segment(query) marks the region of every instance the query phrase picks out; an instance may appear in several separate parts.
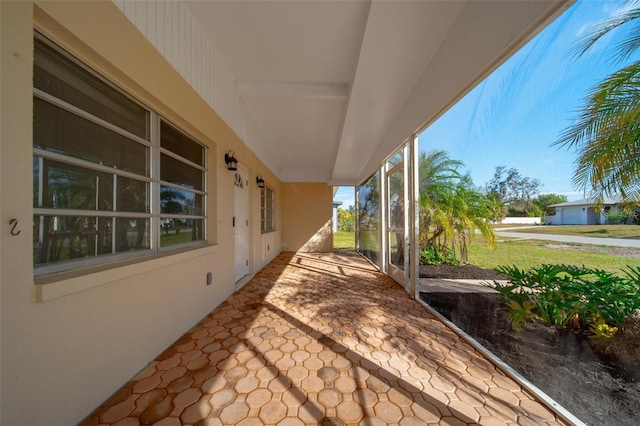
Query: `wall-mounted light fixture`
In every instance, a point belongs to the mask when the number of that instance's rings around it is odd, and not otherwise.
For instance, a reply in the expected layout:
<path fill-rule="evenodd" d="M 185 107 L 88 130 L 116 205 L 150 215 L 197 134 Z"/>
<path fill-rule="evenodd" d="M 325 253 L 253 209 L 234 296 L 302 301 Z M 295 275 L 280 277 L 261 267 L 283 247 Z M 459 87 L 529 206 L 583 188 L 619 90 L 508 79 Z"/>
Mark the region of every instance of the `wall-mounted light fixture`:
<path fill-rule="evenodd" d="M 235 152 L 231 150 L 226 153 L 225 154 L 225 162 L 227 165 L 228 170 L 234 171 L 238 169 L 237 168 L 238 161 L 235 157 Z"/>
<path fill-rule="evenodd" d="M 258 175 L 256 178 L 256 182 L 258 187 L 260 188 L 264 188 L 265 186 L 265 182 L 261 175 Z"/>

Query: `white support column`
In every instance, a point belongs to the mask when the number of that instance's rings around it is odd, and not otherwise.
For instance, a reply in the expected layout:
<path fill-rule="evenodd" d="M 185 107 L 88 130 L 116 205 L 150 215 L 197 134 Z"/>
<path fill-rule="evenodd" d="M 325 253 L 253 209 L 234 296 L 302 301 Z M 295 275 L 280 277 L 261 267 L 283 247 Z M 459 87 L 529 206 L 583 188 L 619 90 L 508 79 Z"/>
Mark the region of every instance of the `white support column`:
<path fill-rule="evenodd" d="M 411 201 L 413 197 L 411 195 L 411 189 L 413 186 L 411 177 L 413 167 L 411 167 L 412 161 L 411 153 L 412 137 L 405 144 L 403 148 L 403 176 L 404 212 L 404 232 L 403 239 L 404 245 L 403 249 L 404 257 L 404 284 L 405 290 L 413 297 L 414 293 L 410 282 L 413 275 L 411 271 L 412 259 L 410 253 L 410 249 L 413 245 L 411 240 L 412 232 L 411 222 L 412 214 Z"/>
<path fill-rule="evenodd" d="M 383 273 L 387 274 L 388 270 L 387 263 L 388 265 L 387 240 L 388 229 L 387 218 L 388 207 L 387 192 L 387 176 L 384 162 L 380 169 L 380 200 L 379 204 L 380 206 L 380 228 L 381 230 L 380 235 L 381 239 L 380 243 L 380 266 Z"/>
<path fill-rule="evenodd" d="M 354 215 L 355 247 L 356 252 L 360 252 L 360 216 L 359 193 L 359 186 L 354 186 Z"/>
<path fill-rule="evenodd" d="M 420 180 L 419 171 L 419 145 L 418 136 L 414 135 L 410 143 L 410 168 L 409 173 L 411 184 L 410 201 L 409 205 L 410 215 L 410 260 L 410 293 L 413 299 L 419 299 L 419 268 L 420 264 L 419 235 L 420 229 L 419 225 L 420 209 L 420 191 L 419 184 Z"/>

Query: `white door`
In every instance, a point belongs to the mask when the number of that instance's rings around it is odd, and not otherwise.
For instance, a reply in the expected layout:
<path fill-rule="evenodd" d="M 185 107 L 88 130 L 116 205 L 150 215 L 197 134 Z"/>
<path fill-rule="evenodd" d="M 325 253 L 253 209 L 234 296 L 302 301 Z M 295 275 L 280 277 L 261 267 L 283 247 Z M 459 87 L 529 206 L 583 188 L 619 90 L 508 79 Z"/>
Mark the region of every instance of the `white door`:
<path fill-rule="evenodd" d="M 405 182 L 404 168 L 402 162 L 386 172 L 386 200 L 387 212 L 386 216 L 387 220 L 386 244 L 387 250 L 387 269 L 388 275 L 400 284 L 404 286 L 407 281 L 407 271 L 405 267 L 405 260 L 408 260 L 405 235 L 405 207 L 406 203 L 404 182 Z"/>
<path fill-rule="evenodd" d="M 249 193 L 247 172 L 239 168 L 235 173 L 234 182 L 234 216 L 233 220 L 234 232 L 235 258 L 235 281 L 237 281 L 249 273 L 249 224 L 248 215 Z"/>

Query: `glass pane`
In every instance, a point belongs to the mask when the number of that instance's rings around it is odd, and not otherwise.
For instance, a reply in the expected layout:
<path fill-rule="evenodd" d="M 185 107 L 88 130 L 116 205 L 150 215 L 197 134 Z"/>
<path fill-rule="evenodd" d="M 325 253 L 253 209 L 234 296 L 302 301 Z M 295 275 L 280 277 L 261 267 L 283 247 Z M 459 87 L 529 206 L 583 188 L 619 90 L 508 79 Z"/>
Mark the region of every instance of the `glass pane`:
<path fill-rule="evenodd" d="M 390 229 L 388 235 L 389 257 L 389 262 L 399 268 L 404 269 L 404 179 L 404 168 L 401 168 L 388 176 L 388 208 L 389 213 L 388 220 Z"/>
<path fill-rule="evenodd" d="M 83 216 L 34 216 L 33 236 L 34 248 L 34 265 L 39 265 L 75 259 L 94 257 L 99 255 L 112 253 L 112 218 L 99 218 Z"/>
<path fill-rule="evenodd" d="M 402 167 L 401 169 L 388 176 L 389 190 L 388 199 L 389 205 L 389 228 L 404 228 L 404 170 Z"/>
<path fill-rule="evenodd" d="M 41 41 L 36 39 L 34 57 L 34 86 L 60 99 L 142 138 L 149 140 L 148 121 L 149 112 L 141 106 L 114 88 L 85 70 L 77 64 L 61 55 Z"/>
<path fill-rule="evenodd" d="M 403 160 L 403 153 L 404 151 L 402 149 L 399 151 L 392 157 L 387 161 L 387 165 L 386 170 L 390 170 L 392 168 L 396 165 L 401 163 Z"/>
<path fill-rule="evenodd" d="M 33 245 L 34 265 L 50 264 L 75 259 L 89 258 L 113 253 L 113 218 L 100 218 L 84 216 L 34 216 L 33 237 Z M 149 249 L 150 245 L 149 231 L 150 219 L 116 218 L 116 238 L 115 253 L 137 249 Z"/>
<path fill-rule="evenodd" d="M 204 173 L 200 170 L 179 161 L 162 153 L 161 158 L 161 180 L 180 185 L 193 189 L 202 190 L 203 188 Z"/>
<path fill-rule="evenodd" d="M 359 251 L 373 263 L 380 266 L 380 251 L 381 235 L 380 212 L 380 194 L 379 189 L 380 181 L 379 172 L 376 172 L 364 185 L 357 187 L 359 234 L 358 232 Z"/>
<path fill-rule="evenodd" d="M 274 210 L 274 194 L 273 190 L 267 187 L 261 188 L 261 228 L 263 233 L 275 231 Z"/>
<path fill-rule="evenodd" d="M 204 220 L 200 219 L 188 219 L 166 218 L 162 218 L 161 221 L 162 228 L 161 233 L 161 246 L 163 247 L 197 241 L 204 240 Z"/>
<path fill-rule="evenodd" d="M 390 263 L 404 270 L 404 231 L 390 231 L 388 235 L 389 239 L 389 259 Z"/>
<path fill-rule="evenodd" d="M 143 175 L 149 176 L 148 168 L 149 148 L 134 141 L 34 97 L 34 147 L 66 155 L 99 164 Z"/>
<path fill-rule="evenodd" d="M 204 214 L 203 203 L 203 196 L 189 191 L 166 187 L 162 187 L 160 196 L 161 200 L 161 214 L 168 214 L 202 215 Z"/>
<path fill-rule="evenodd" d="M 39 207 L 41 203 L 40 198 L 40 192 L 42 188 L 40 186 L 40 164 L 41 158 L 34 156 L 32 165 L 33 164 L 32 168 L 33 172 L 33 186 L 32 184 L 33 192 L 33 207 Z"/>
<path fill-rule="evenodd" d="M 114 175 L 103 173 L 50 160 L 34 157 L 34 207 L 114 211 L 149 212 L 149 183 L 122 177 L 117 177 L 116 203 L 114 210 L 114 190 L 113 185 Z M 39 166 L 42 162 L 43 188 L 39 189 Z M 39 206 L 39 190 L 42 190 L 42 202 Z"/>
<path fill-rule="evenodd" d="M 43 159 L 42 164 L 42 170 L 44 187 L 42 189 L 42 207 L 67 209 L 102 210 L 109 211 L 113 209 L 113 175 L 98 172 L 54 161 Z"/>
<path fill-rule="evenodd" d="M 119 176 L 117 179 L 116 204 L 116 211 L 123 212 L 131 212 L 150 213 L 150 185 L 149 183 Z"/>
<path fill-rule="evenodd" d="M 141 218 L 116 218 L 116 252 L 121 252 L 133 250 L 146 249 L 150 249 L 150 220 Z"/>
<path fill-rule="evenodd" d="M 204 166 L 204 148 L 199 144 L 189 137 L 166 123 L 162 121 L 161 126 L 161 147 L 166 149 L 190 161 L 199 165 Z"/>

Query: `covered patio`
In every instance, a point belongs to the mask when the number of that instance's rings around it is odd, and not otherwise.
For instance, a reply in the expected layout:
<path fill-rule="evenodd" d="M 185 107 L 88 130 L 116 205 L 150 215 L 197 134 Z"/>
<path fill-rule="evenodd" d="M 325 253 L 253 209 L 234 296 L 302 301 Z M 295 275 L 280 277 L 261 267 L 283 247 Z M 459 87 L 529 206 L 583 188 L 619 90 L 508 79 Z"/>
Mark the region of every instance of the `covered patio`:
<path fill-rule="evenodd" d="M 509 424 L 563 424 L 555 414 L 502 372 L 404 291 L 401 287 L 356 254 L 318 254 L 283 252 L 241 289 L 216 308 L 91 414 L 81 425 L 174 425 L 189 424 L 206 425 L 229 424 L 247 425 L 358 424 L 367 425 L 390 424 L 504 425 Z"/>
<path fill-rule="evenodd" d="M 417 135 L 569 7 L 574 0 L 472 1 L 177 1 L 102 0 L 87 2 L 24 0 L 0 2 L 0 122 L 0 219 L 4 225 L 0 243 L 0 423 L 9 425 L 134 424 L 369 424 L 382 423 L 515 424 L 557 422 L 552 414 L 417 302 L 419 159 Z M 356 249 L 367 258 L 331 254 L 333 186 L 356 186 Z"/>

